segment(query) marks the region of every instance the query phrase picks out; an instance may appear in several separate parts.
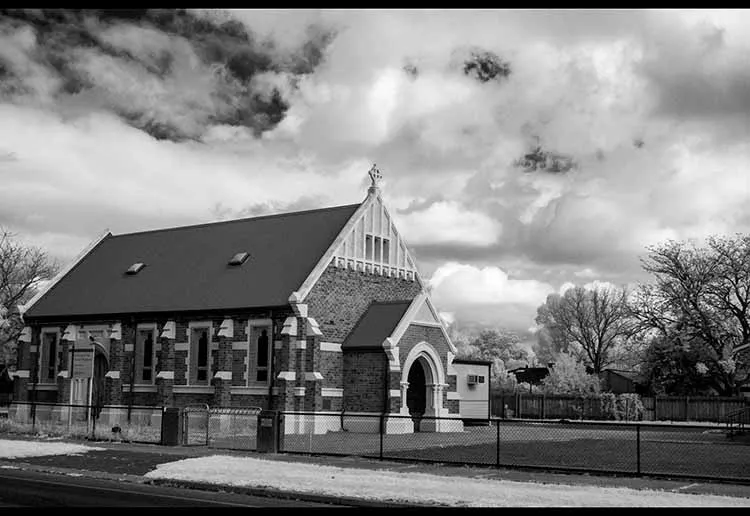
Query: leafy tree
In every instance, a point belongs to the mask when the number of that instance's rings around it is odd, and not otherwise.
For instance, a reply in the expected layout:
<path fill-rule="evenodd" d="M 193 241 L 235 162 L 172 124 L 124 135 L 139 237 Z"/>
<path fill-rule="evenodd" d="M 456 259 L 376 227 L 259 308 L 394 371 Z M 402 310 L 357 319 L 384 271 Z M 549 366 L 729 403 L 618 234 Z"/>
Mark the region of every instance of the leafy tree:
<path fill-rule="evenodd" d="M 492 362 L 493 385 L 506 390 L 515 390 L 515 380 L 514 375 L 508 373 L 509 370 L 529 364 L 531 360 L 529 352 L 520 344 L 521 340 L 519 336 L 512 332 L 497 330 L 483 330 L 475 338 L 460 337 L 454 340 L 460 358 L 487 360 Z"/>
<path fill-rule="evenodd" d="M 600 393 L 600 381 L 598 376 L 587 373 L 585 366 L 572 355 L 567 353 L 561 353 L 557 355 L 554 365 L 550 370 L 550 374 L 542 380 L 542 388 L 544 392 L 551 394 L 573 394 L 582 396 L 596 394 Z"/>
<path fill-rule="evenodd" d="M 750 381 L 748 365 L 739 352 L 750 344 L 750 235 L 738 235 L 731 237 L 711 236 L 703 247 L 694 243 L 671 241 L 648 248 L 649 253 L 642 261 L 643 268 L 655 277 L 654 282 L 640 287 L 632 307 L 641 329 L 668 342 L 697 347 L 714 387 L 722 395 L 738 395 L 740 387 Z"/>
<path fill-rule="evenodd" d="M 506 362 L 513 360 L 528 362 L 530 357 L 528 351 L 520 345 L 521 340 L 519 336 L 513 332 L 493 330 L 484 330 L 474 339 L 470 343 L 473 352 L 483 359 L 490 360 L 498 358 Z"/>
<path fill-rule="evenodd" d="M 36 247 L 28 246 L 18 241 L 15 235 L 4 229 L 0 228 L 0 343 L 6 365 L 14 364 L 16 359 L 15 352 L 16 341 L 23 327 L 22 319 L 17 307 L 32 298 L 41 282 L 50 279 L 56 272 L 57 266 L 44 251 Z"/>
<path fill-rule="evenodd" d="M 710 394 L 713 383 L 699 346 L 691 346 L 687 343 L 677 342 L 663 338 L 654 338 L 646 351 L 644 359 L 643 375 L 647 379 L 650 391 L 657 395 L 703 395 Z"/>
<path fill-rule="evenodd" d="M 573 354 L 580 360 L 588 363 L 596 375 L 616 361 L 618 352 L 632 335 L 634 327 L 627 302 L 627 292 L 623 289 L 600 286 L 590 289 L 578 285 L 565 291 L 564 295 L 550 294 L 543 305 L 538 308 L 536 322 L 542 329 L 540 333 L 547 341 L 548 350 L 543 353 L 546 357 L 553 351 L 560 351 Z"/>
<path fill-rule="evenodd" d="M 547 303 L 538 307 L 536 321 L 539 324 L 544 324 L 536 331 L 537 341 L 534 350 L 537 358 L 540 363 L 545 365 L 554 362 L 556 355 L 562 352 L 567 353 L 571 352 L 569 342 L 561 328 L 555 325 Z"/>

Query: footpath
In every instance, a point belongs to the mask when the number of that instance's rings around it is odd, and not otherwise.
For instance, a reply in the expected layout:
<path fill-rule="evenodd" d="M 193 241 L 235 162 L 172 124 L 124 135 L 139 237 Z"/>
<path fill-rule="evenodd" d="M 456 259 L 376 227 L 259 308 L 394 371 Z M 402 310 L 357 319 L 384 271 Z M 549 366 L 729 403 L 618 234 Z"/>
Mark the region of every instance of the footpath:
<path fill-rule="evenodd" d="M 667 491 L 677 493 L 727 496 L 750 499 L 750 485 L 659 479 L 573 474 L 474 467 L 462 467 L 433 464 L 408 463 L 372 460 L 354 457 L 314 456 L 290 454 L 271 454 L 200 447 L 168 446 L 114 442 L 98 442 L 22 437 L 15 438 L 22 441 L 61 442 L 80 444 L 101 449 L 80 454 L 54 455 L 0 459 L 0 468 L 16 468 L 65 475 L 98 478 L 145 484 L 167 485 L 188 488 L 328 503 L 367 506 L 414 506 L 405 504 L 381 503 L 354 498 L 334 497 L 295 491 L 291 486 L 288 490 L 269 489 L 260 487 L 240 487 L 202 482 L 143 477 L 159 465 L 185 459 L 218 455 L 339 467 L 351 470 L 383 470 L 404 473 L 422 473 L 442 476 L 577 486 L 613 487 Z"/>

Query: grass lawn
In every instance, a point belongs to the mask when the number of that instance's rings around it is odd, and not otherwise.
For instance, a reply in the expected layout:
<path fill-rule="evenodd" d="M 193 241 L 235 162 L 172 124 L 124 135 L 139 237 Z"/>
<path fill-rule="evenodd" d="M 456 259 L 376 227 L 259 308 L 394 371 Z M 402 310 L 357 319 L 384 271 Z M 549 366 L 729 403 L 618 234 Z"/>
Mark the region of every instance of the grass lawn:
<path fill-rule="evenodd" d="M 628 428 L 592 425 L 558 426 L 530 423 L 501 424 L 500 431 L 499 463 L 506 466 L 529 466 L 584 469 L 593 471 L 635 473 L 637 469 L 637 445 L 635 428 Z M 641 473 L 679 474 L 734 478 L 750 478 L 750 443 L 732 442 L 723 433 L 704 429 L 643 427 L 641 431 Z M 498 458 L 497 427 L 468 427 L 461 433 L 440 433 L 422 432 L 410 434 L 386 434 L 383 438 L 383 457 L 432 461 L 495 465 Z M 380 452 L 380 435 L 345 432 L 330 432 L 326 434 L 285 435 L 283 451 L 328 454 L 378 456 Z"/>

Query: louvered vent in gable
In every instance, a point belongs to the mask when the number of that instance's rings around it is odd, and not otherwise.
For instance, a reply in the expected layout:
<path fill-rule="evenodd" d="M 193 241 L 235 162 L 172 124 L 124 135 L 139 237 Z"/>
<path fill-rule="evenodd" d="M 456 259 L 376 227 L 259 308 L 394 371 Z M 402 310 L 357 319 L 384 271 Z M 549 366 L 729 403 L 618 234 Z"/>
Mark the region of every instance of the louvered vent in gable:
<path fill-rule="evenodd" d="M 387 210 L 378 197 L 372 201 L 341 244 L 335 252 L 331 262 L 336 266 L 367 273 L 396 277 L 414 281 L 416 277 L 416 268 L 412 259 Z"/>

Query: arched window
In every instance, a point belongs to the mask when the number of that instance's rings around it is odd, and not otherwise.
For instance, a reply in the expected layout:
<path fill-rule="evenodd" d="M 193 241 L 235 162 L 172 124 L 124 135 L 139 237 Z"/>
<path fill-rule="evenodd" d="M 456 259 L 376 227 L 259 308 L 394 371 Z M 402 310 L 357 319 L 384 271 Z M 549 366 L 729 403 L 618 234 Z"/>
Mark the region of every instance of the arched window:
<path fill-rule="evenodd" d="M 211 328 L 210 323 L 191 323 L 190 328 L 189 369 L 189 385 L 209 385 L 211 373 L 211 366 L 210 362 L 211 356 L 210 349 L 211 341 L 210 343 Z"/>
<path fill-rule="evenodd" d="M 246 380 L 246 385 L 251 386 L 268 385 L 271 375 L 270 367 L 271 369 L 272 350 L 271 346 L 272 342 L 272 324 L 270 319 L 255 319 L 249 321 L 248 326 L 249 331 L 248 340 L 248 350 Z"/>
<path fill-rule="evenodd" d="M 269 339 L 267 330 L 263 329 L 257 340 L 257 360 L 256 381 L 261 382 L 268 382 L 269 351 Z"/>

